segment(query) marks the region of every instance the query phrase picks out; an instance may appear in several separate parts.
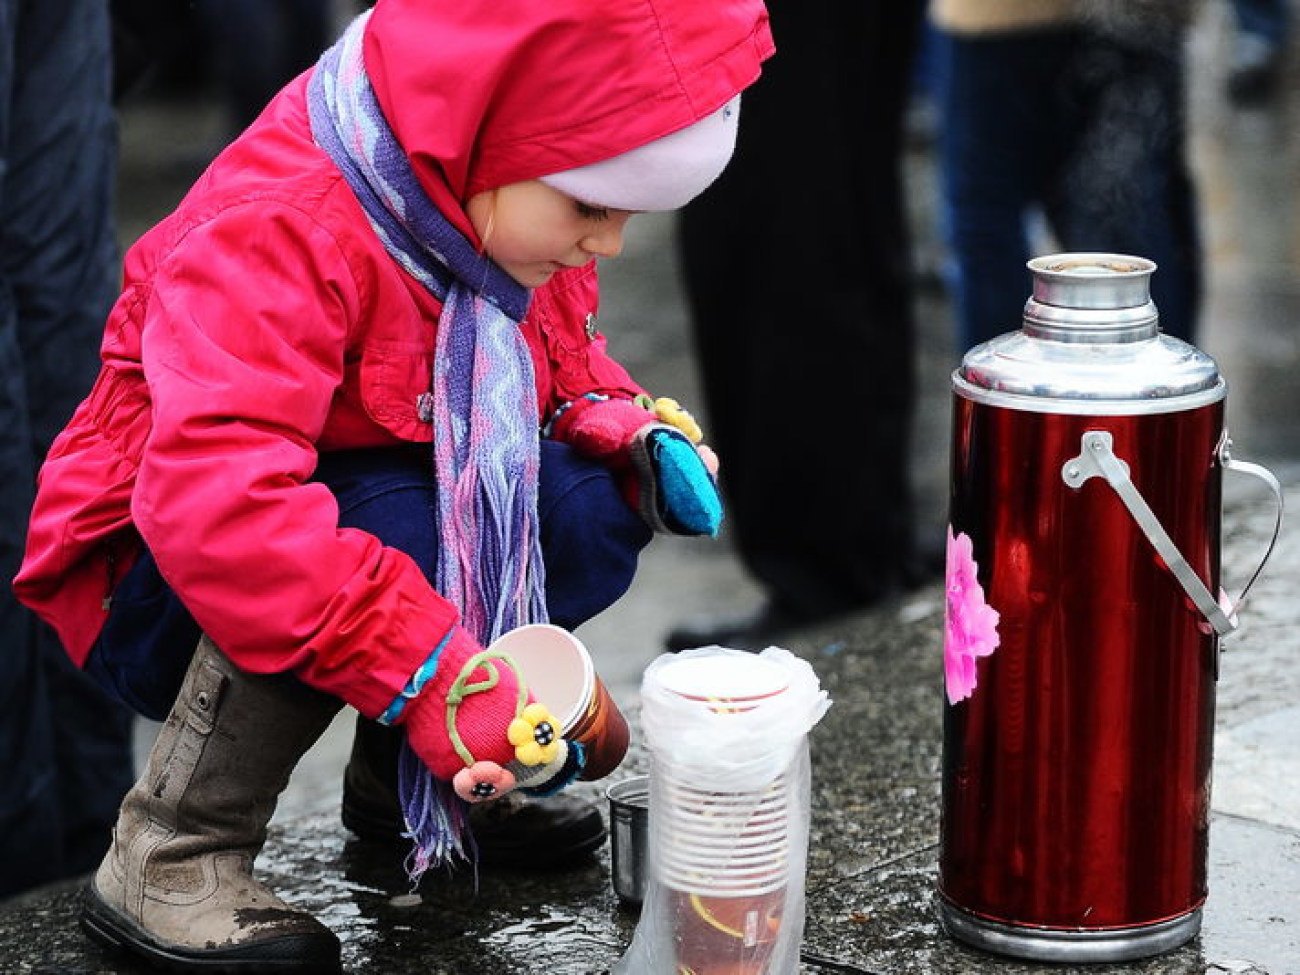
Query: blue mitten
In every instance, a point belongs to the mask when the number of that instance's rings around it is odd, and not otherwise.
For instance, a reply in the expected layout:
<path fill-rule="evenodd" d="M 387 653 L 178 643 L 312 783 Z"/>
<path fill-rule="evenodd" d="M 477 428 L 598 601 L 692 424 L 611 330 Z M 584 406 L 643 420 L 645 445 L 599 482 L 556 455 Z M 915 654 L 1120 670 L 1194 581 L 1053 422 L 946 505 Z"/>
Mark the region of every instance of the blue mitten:
<path fill-rule="evenodd" d="M 630 444 L 630 456 L 638 477 L 638 508 L 649 524 L 657 530 L 674 534 L 716 536 L 722 520 L 723 508 L 717 485 L 692 442 L 677 428 L 653 423 L 639 431 Z"/>
<path fill-rule="evenodd" d="M 708 449 L 694 445 L 703 435 L 692 417 L 672 399 L 642 402 L 590 394 L 564 405 L 551 423 L 550 434 L 558 440 L 571 444 L 579 453 L 604 463 L 619 477 L 621 491 L 631 507 L 656 531 L 684 535 L 716 535 L 722 519 L 722 504 L 716 483 L 699 451 Z"/>

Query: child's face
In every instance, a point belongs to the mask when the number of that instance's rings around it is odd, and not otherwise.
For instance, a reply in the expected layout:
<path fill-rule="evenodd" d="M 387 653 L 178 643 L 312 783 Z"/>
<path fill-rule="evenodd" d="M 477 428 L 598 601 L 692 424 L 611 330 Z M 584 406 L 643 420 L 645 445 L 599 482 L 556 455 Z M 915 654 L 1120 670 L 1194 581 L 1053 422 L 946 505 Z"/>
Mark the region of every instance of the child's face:
<path fill-rule="evenodd" d="M 579 267 L 598 257 L 615 257 L 622 251 L 624 227 L 634 212 L 589 206 L 539 181 L 531 180 L 506 185 L 471 197 L 466 206 L 466 212 L 488 255 L 520 284 L 533 289 L 544 284 L 557 272 L 567 267 Z"/>

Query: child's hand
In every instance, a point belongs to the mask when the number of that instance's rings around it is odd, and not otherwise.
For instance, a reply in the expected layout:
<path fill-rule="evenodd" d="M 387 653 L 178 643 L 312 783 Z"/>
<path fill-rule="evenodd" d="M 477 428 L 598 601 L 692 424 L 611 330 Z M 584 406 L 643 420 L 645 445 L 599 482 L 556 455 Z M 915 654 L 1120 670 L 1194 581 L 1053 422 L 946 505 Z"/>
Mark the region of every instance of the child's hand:
<path fill-rule="evenodd" d="M 656 531 L 687 535 L 716 535 L 722 519 L 722 502 L 714 479 L 718 460 L 710 447 L 695 444 L 702 436 L 692 417 L 672 400 L 657 400 L 652 409 L 629 400 L 615 399 L 602 400 L 580 399 L 569 406 L 554 422 L 552 435 L 622 475 L 624 496 Z"/>
<path fill-rule="evenodd" d="M 520 685 L 518 668 L 507 655 L 484 650 L 463 628 L 456 626 L 441 649 L 433 677 L 407 705 L 399 722 L 406 729 L 409 745 L 437 778 L 451 781 L 457 794 L 470 803 L 499 797 L 518 787 L 537 794 L 557 791 L 580 773 L 580 752 L 570 748 L 560 736 L 559 722 Z"/>
<path fill-rule="evenodd" d="M 710 475 L 716 479 L 719 471 L 720 463 L 716 453 L 707 444 L 697 443 L 696 450 Z"/>

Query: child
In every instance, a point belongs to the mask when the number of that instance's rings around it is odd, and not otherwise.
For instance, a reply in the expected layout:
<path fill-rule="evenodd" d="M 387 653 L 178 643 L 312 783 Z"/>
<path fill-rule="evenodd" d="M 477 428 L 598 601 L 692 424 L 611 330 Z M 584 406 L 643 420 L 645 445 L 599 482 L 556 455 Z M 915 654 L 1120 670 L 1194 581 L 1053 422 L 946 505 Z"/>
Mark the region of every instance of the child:
<path fill-rule="evenodd" d="M 644 394 L 606 353 L 596 326 L 596 257 L 615 257 L 632 212 L 680 207 L 716 177 L 732 152 L 739 95 L 773 49 L 762 0 L 660 0 L 632 5 L 566 0 L 380 0 L 310 72 L 291 83 L 215 162 L 176 209 L 126 255 L 124 290 L 106 325 L 100 378 L 48 455 L 16 591 L 57 629 L 71 657 L 141 711 L 166 719 L 146 770 L 123 804 L 111 849 L 89 889 L 82 921 L 95 937 L 179 970 L 245 965 L 287 970 L 337 970 L 340 946 L 319 922 L 287 906 L 250 876 L 275 800 L 294 765 L 345 702 L 364 719 L 346 778 L 345 815 L 359 832 L 402 829 L 392 796 L 393 727 L 431 776 L 405 775 L 406 823 L 426 857 L 458 852 L 460 804 L 522 787 L 544 795 L 582 771 L 582 750 L 555 739 L 554 719 L 536 706 L 510 660 L 482 652 L 502 632 L 541 618 L 572 628 L 622 594 L 651 528 L 690 534 L 715 533 L 720 512 L 706 452 L 642 405 Z M 564 807 L 550 820 L 533 803 L 531 843 L 501 837 L 514 857 L 557 846 L 579 853 L 602 839 L 598 812 Z"/>

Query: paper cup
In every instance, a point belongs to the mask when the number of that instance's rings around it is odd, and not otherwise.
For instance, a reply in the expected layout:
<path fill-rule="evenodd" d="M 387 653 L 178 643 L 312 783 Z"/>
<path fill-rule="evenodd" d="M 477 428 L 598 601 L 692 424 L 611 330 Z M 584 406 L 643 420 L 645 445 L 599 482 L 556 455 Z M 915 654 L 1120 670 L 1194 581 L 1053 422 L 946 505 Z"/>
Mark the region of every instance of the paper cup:
<path fill-rule="evenodd" d="M 785 904 L 785 891 L 784 887 L 762 895 L 743 897 L 718 897 L 675 891 L 670 896 L 678 970 L 707 975 L 767 975 L 769 962 L 779 933 Z"/>
<path fill-rule="evenodd" d="M 591 656 L 581 641 L 562 628 L 549 624 L 529 624 L 504 634 L 491 645 L 491 650 L 509 655 L 520 668 L 526 684 L 538 701 L 546 705 L 560 722 L 562 738 L 583 744 L 587 762 L 579 778 L 587 780 L 600 779 L 614 771 L 625 757 L 629 743 L 628 725 L 595 670 Z"/>
<path fill-rule="evenodd" d="M 659 668 L 656 679 L 664 688 L 689 700 L 698 701 L 718 714 L 750 711 L 760 706 L 762 702 L 783 693 L 789 688 L 789 678 L 780 667 L 760 657 L 747 655 L 743 658 L 727 656 L 682 657 Z"/>
<path fill-rule="evenodd" d="M 783 858 L 779 861 L 750 866 L 747 871 L 741 871 L 738 865 L 730 864 L 714 872 L 704 872 L 697 865 L 681 865 L 661 859 L 657 866 L 656 877 L 664 886 L 675 890 L 713 897 L 735 897 L 758 896 L 785 887 L 788 882 L 788 862 Z"/>

